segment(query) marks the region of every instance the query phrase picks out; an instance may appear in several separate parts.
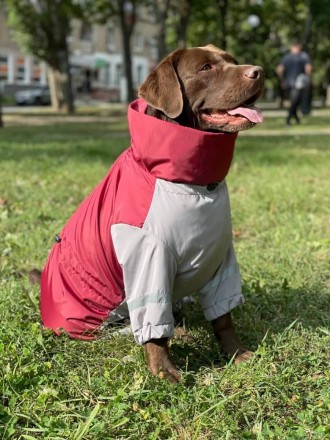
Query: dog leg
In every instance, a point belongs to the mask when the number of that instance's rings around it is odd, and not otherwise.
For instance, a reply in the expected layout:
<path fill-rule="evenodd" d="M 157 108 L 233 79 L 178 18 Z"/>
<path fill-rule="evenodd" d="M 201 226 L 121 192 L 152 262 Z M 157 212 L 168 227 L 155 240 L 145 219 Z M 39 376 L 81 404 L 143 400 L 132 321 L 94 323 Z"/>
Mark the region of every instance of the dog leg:
<path fill-rule="evenodd" d="M 161 377 L 162 375 L 166 378 L 172 383 L 176 383 L 180 381 L 180 375 L 177 369 L 169 357 L 168 344 L 167 338 L 162 338 L 160 339 L 153 339 L 145 343 L 145 350 L 147 358 L 148 364 L 149 369 L 153 375 Z"/>
<path fill-rule="evenodd" d="M 245 348 L 237 336 L 234 329 L 232 321 L 231 315 L 232 314 L 228 313 L 212 321 L 213 330 L 215 335 L 220 344 L 222 353 L 231 358 L 231 357 L 235 356 L 235 364 L 247 361 L 253 357 L 254 353 Z"/>

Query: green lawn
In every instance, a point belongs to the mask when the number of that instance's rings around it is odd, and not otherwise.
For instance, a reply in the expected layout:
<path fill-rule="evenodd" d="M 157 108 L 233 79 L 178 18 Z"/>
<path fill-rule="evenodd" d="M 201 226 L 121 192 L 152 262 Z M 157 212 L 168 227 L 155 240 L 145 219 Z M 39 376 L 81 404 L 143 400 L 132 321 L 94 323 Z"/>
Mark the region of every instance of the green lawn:
<path fill-rule="evenodd" d="M 111 336 L 106 330 L 96 342 L 83 342 L 55 336 L 41 327 L 38 306 L 38 289 L 29 285 L 26 275 L 31 268 L 43 266 L 55 234 L 80 202 L 103 176 L 115 158 L 129 143 L 129 136 L 120 130 L 125 124 L 86 123 L 47 125 L 39 127 L 15 126 L 0 130 L 0 439 L 137 439 L 215 440 L 220 439 L 330 439 L 330 295 L 329 291 L 330 199 L 330 135 L 309 135 L 308 130 L 329 127 L 328 117 L 310 117 L 303 127 L 306 135 L 299 134 L 295 126 L 279 135 L 284 120 L 268 118 L 260 130 L 269 130 L 269 135 L 241 135 L 237 143 L 236 155 L 228 180 L 231 199 L 235 245 L 243 277 L 246 305 L 234 313 L 242 340 L 259 354 L 251 363 L 235 366 L 221 358 L 209 325 L 205 323 L 197 304 L 185 309 L 185 322 L 194 339 L 189 343 L 174 338 L 171 348 L 184 380 L 176 386 L 150 376 L 145 365 L 143 350 L 134 343 L 131 336 Z"/>

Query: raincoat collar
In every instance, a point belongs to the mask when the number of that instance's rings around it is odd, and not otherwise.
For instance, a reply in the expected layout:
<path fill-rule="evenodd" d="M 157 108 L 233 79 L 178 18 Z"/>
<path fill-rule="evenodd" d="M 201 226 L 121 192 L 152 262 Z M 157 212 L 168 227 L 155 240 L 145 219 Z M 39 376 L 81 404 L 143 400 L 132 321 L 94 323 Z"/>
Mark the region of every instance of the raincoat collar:
<path fill-rule="evenodd" d="M 232 161 L 237 133 L 229 134 L 208 132 L 182 126 L 161 120 L 146 114 L 147 104 L 143 99 L 138 99 L 130 104 L 128 111 L 128 119 L 131 136 L 131 144 L 134 156 L 153 175 L 158 178 L 170 181 L 202 185 L 222 181 L 228 173 Z"/>

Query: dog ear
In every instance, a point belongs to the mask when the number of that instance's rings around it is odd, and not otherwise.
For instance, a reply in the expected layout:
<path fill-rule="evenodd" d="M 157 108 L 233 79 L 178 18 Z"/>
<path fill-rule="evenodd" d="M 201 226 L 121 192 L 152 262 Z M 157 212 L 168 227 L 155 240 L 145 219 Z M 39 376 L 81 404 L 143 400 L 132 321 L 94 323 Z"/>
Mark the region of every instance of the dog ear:
<path fill-rule="evenodd" d="M 161 111 L 170 118 L 173 119 L 177 117 L 182 113 L 183 107 L 183 100 L 182 93 L 179 81 L 173 65 L 173 59 L 171 55 L 166 58 L 152 71 L 144 82 L 139 88 L 138 95 L 144 99 L 149 104 L 153 107 Z"/>

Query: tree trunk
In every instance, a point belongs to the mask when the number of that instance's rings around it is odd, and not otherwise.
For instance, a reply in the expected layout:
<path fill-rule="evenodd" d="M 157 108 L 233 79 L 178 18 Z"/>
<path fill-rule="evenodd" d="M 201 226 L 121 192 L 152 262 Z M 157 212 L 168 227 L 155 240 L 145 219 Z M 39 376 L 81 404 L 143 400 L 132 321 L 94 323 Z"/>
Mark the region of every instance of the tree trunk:
<path fill-rule="evenodd" d="M 72 81 L 70 69 L 68 50 L 62 50 L 58 55 L 58 59 L 56 65 L 49 66 L 48 75 L 52 104 L 53 108 L 58 111 L 66 112 L 70 114 L 74 113 L 74 101 L 72 87 Z"/>
<path fill-rule="evenodd" d="M 121 30 L 124 53 L 124 67 L 125 75 L 127 86 L 127 102 L 130 102 L 136 98 L 136 93 L 134 87 L 133 81 L 132 66 L 131 43 L 131 39 L 136 19 L 136 14 L 135 1 L 118 0 L 120 22 L 121 26 Z"/>
<path fill-rule="evenodd" d="M 190 15 L 192 4 L 192 0 L 184 0 L 181 5 L 180 12 L 180 17 L 176 31 L 177 32 L 178 48 L 185 48 L 186 46 L 186 37 L 187 31 Z"/>
<path fill-rule="evenodd" d="M 157 2 L 156 7 L 157 5 L 157 22 L 160 24 L 157 38 L 158 46 L 158 61 L 162 60 L 168 52 L 166 42 L 166 28 L 167 30 L 166 22 L 170 5 L 171 0 L 164 0 L 166 1 Z"/>
<path fill-rule="evenodd" d="M 67 41 L 67 38 L 70 33 L 70 20 L 65 11 L 65 3 L 63 0 L 59 1 L 46 1 L 52 21 L 52 38 L 49 39 L 52 44 L 48 55 L 50 59 L 48 63 L 50 67 L 49 78 L 52 102 L 54 108 L 58 111 L 66 112 L 70 114 L 74 112 L 74 103 L 72 87 L 72 82 L 69 58 L 69 49 Z"/>
<path fill-rule="evenodd" d="M 227 28 L 226 24 L 228 9 L 228 0 L 219 0 L 218 3 L 220 11 L 221 34 L 220 39 L 220 47 L 221 49 L 226 51 L 227 49 Z"/>
<path fill-rule="evenodd" d="M 307 0 L 307 13 L 305 21 L 304 31 L 303 44 L 304 49 L 308 51 L 311 38 L 313 22 L 313 18 L 311 10 L 311 0 Z"/>
<path fill-rule="evenodd" d="M 2 110 L 2 91 L 0 88 L 0 128 L 3 127 L 4 123 L 3 125 Z"/>
<path fill-rule="evenodd" d="M 136 95 L 133 82 L 132 65 L 132 61 L 130 45 L 131 38 L 129 34 L 124 31 L 123 30 L 122 35 L 124 50 L 124 68 L 127 85 L 127 102 L 130 102 L 135 99 Z"/>

